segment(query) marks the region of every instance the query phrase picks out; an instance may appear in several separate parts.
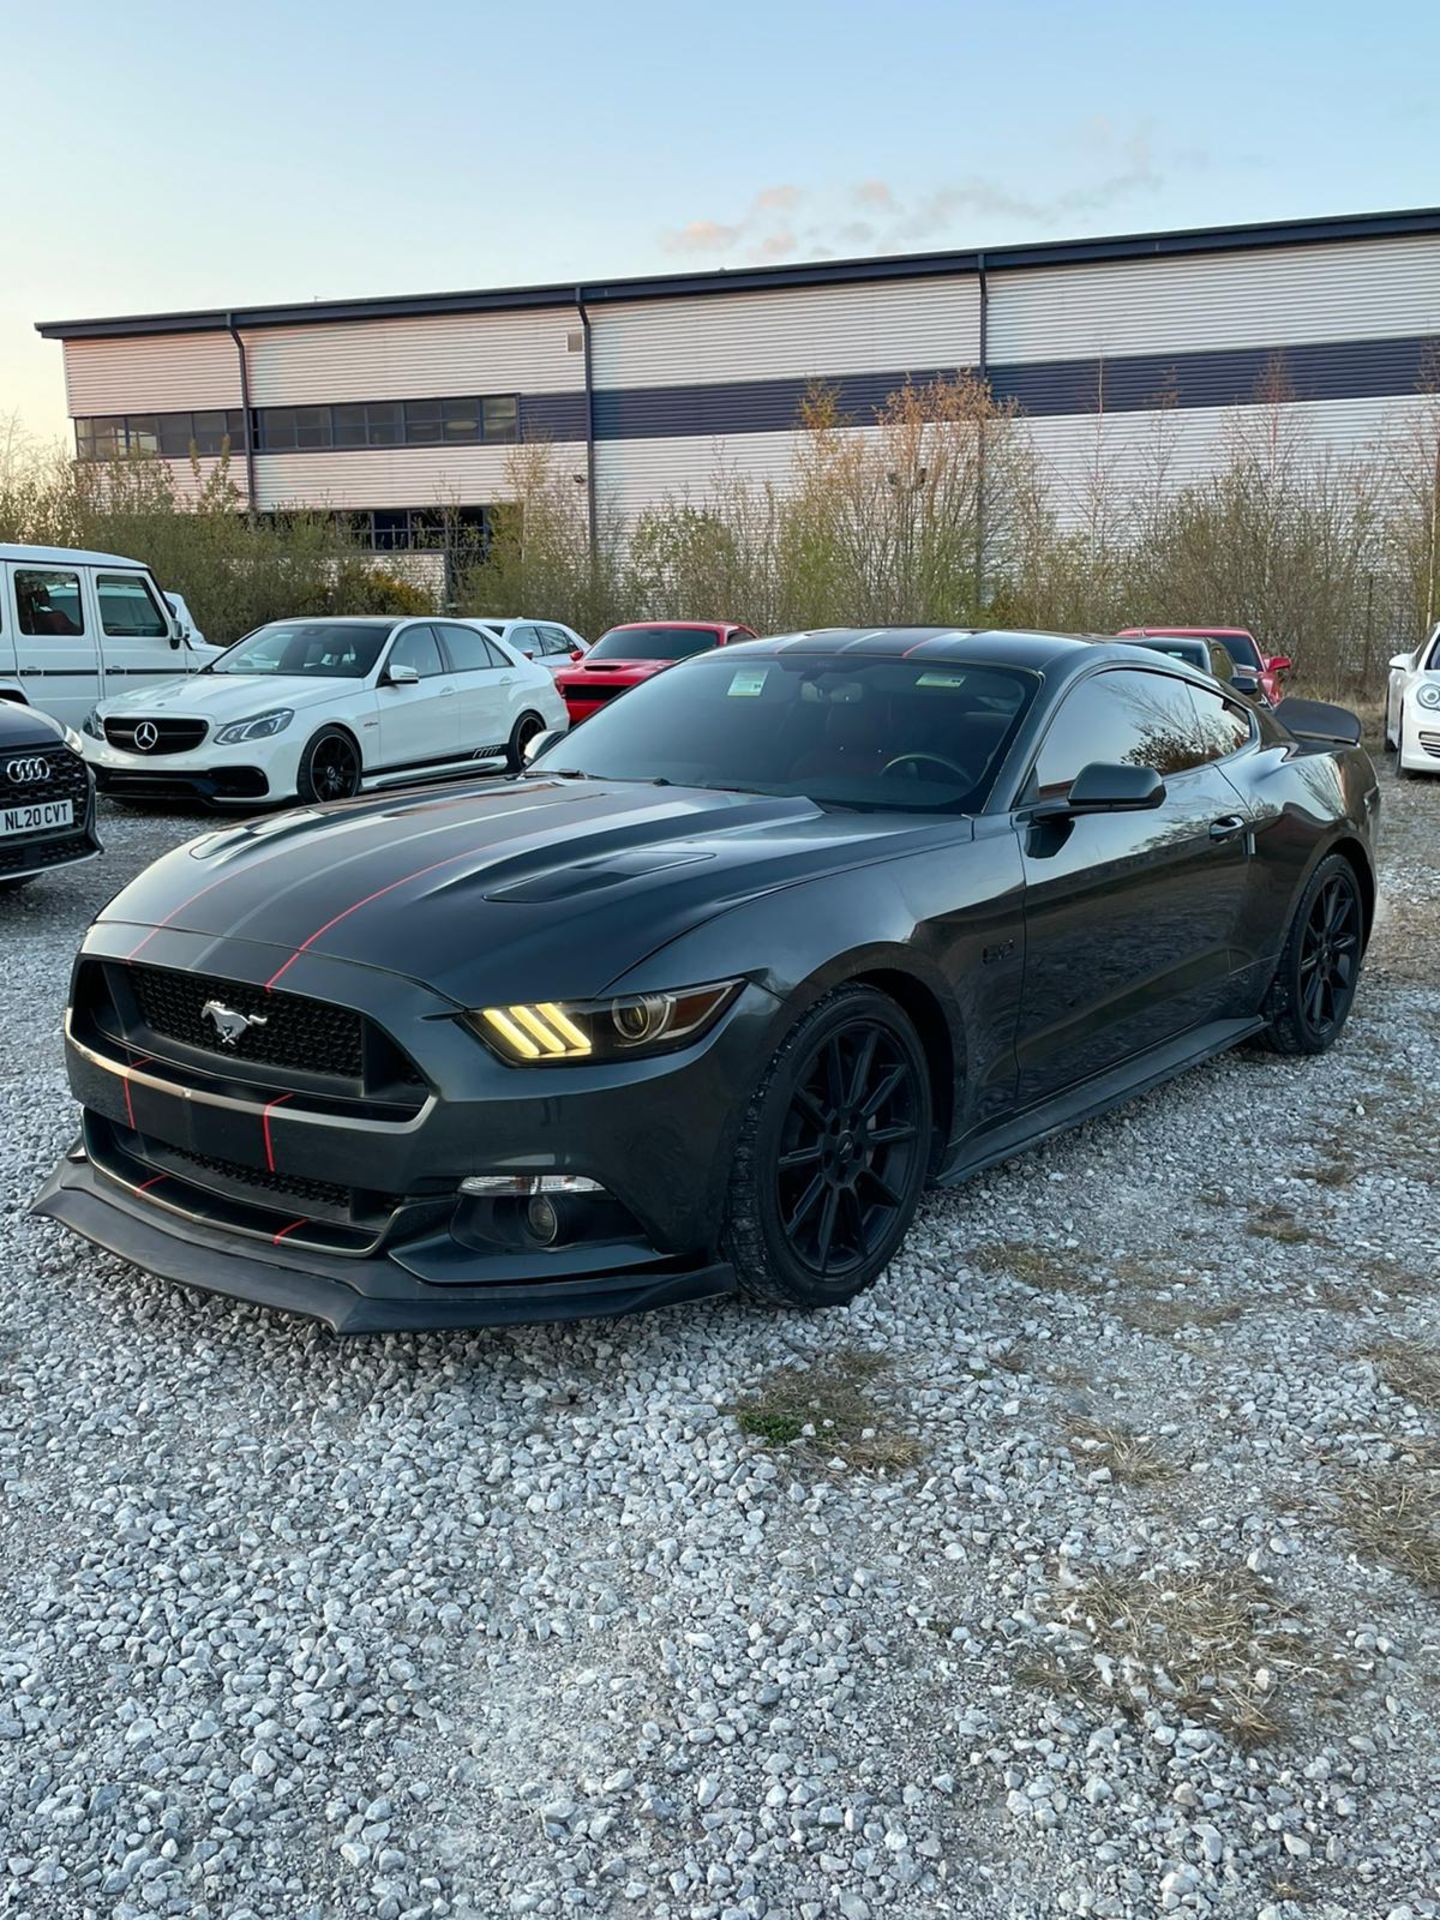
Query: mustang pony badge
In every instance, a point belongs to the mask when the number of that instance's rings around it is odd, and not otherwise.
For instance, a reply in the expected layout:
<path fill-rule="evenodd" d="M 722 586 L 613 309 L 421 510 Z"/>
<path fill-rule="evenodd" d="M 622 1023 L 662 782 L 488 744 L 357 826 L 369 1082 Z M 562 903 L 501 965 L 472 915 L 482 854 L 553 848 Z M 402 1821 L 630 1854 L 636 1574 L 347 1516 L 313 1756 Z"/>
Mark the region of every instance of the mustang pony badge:
<path fill-rule="evenodd" d="M 213 1023 L 221 1043 L 226 1047 L 234 1048 L 242 1037 L 253 1027 L 265 1027 L 268 1023 L 268 1016 L 249 1016 L 229 1008 L 217 1000 L 208 1000 L 201 1009 L 201 1016 Z"/>

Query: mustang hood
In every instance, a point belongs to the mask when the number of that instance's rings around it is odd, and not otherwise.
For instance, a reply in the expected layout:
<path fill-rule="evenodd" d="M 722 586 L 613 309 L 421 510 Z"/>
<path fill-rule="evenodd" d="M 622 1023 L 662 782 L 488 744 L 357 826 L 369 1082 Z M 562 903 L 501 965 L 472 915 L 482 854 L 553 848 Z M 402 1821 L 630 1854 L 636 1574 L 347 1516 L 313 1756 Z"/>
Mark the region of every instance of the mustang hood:
<path fill-rule="evenodd" d="M 306 992 L 306 974 L 316 961 L 342 959 L 419 979 L 462 1006 L 488 1000 L 591 996 L 677 935 L 755 894 L 860 864 L 908 837 L 918 845 L 942 830 L 952 841 L 961 822 L 897 814 L 828 813 L 804 798 L 782 799 L 640 784 L 536 779 L 293 812 L 192 841 L 146 870 L 103 911 L 107 948 L 160 964 L 182 964 Z M 247 959 L 226 952 L 238 941 L 249 949 Z"/>

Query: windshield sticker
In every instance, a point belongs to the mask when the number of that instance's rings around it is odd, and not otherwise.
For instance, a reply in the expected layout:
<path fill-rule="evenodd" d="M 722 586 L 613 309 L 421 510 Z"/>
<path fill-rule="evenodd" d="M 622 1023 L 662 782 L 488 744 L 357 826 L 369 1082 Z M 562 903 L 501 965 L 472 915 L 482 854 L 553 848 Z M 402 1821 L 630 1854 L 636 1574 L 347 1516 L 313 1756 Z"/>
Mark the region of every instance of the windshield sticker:
<path fill-rule="evenodd" d="M 926 671 L 919 676 L 916 684 L 920 687 L 932 687 L 959 688 L 965 685 L 967 676 L 963 671 Z"/>
<path fill-rule="evenodd" d="M 747 667 L 736 671 L 732 676 L 728 691 L 729 697 L 750 697 L 762 695 L 768 675 L 768 668 Z"/>

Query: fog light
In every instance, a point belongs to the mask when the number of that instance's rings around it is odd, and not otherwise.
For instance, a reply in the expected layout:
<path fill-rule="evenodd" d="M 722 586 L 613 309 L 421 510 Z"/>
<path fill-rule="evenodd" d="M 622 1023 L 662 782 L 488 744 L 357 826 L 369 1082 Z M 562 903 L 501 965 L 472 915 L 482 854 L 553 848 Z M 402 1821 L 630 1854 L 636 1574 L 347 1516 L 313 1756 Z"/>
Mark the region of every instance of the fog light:
<path fill-rule="evenodd" d="M 542 1193 L 531 1198 L 526 1209 L 526 1219 L 529 1230 L 540 1243 L 547 1245 L 553 1244 L 558 1237 L 560 1224 L 559 1217 L 555 1204 Z"/>

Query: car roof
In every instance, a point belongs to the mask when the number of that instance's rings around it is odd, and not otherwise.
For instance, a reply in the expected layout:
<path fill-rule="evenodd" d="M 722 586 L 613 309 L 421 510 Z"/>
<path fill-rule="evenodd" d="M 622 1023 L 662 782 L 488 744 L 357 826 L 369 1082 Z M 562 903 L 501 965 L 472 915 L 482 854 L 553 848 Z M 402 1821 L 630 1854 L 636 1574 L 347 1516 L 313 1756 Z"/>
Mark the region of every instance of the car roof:
<path fill-rule="evenodd" d="M 929 659 L 961 659 L 974 664 L 990 662 L 1041 670 L 1066 664 L 1078 667 L 1107 645 L 1118 657 L 1136 658 L 1137 650 L 1106 636 L 1077 636 L 1042 632 L 926 626 L 908 627 L 820 629 L 738 643 L 744 653 L 806 653 L 830 656 L 844 654 L 860 658 L 902 658 L 922 654 Z"/>
<path fill-rule="evenodd" d="M 1249 629 L 1232 626 L 1183 627 L 1157 626 L 1144 626 L 1120 630 L 1120 637 L 1143 635 L 1165 638 L 1220 638 L 1230 636 L 1254 638 Z"/>
<path fill-rule="evenodd" d="M 100 551 L 22 544 L 0 544 L 0 561 L 8 561 L 22 564 L 116 566 L 131 568 L 147 568 L 147 563 L 128 557 Z"/>
<path fill-rule="evenodd" d="M 674 629 L 679 630 L 718 630 L 743 623 L 722 619 L 697 621 L 687 620 L 655 619 L 619 623 L 606 631 L 613 632 L 632 630 Z"/>
<path fill-rule="evenodd" d="M 298 615 L 279 616 L 261 623 L 262 627 L 277 624 L 334 625 L 372 627 L 388 630 L 407 620 L 430 620 L 443 617 L 434 615 Z"/>

